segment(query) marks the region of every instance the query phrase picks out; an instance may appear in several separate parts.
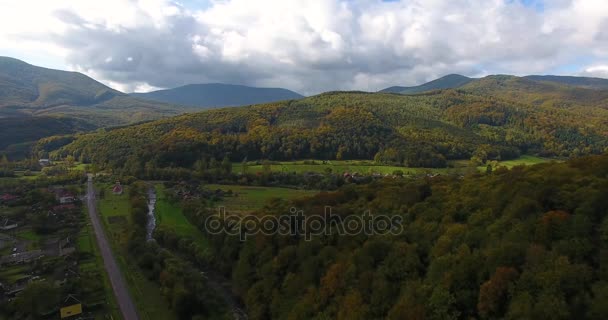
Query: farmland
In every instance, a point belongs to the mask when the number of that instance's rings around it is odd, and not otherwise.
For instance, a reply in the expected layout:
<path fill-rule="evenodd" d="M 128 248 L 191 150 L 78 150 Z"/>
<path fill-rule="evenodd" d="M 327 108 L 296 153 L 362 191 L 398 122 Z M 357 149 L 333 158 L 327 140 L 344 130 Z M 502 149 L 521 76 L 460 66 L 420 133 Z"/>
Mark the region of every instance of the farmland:
<path fill-rule="evenodd" d="M 205 186 L 212 190 L 221 190 L 225 192 L 231 191 L 232 195 L 225 196 L 222 200 L 217 203 L 217 206 L 225 207 L 229 213 L 244 213 L 262 208 L 269 200 L 275 198 L 288 199 L 292 199 L 300 197 L 314 195 L 317 191 L 284 188 L 272 187 L 243 186 L 235 185 L 220 185 L 210 184 Z"/>

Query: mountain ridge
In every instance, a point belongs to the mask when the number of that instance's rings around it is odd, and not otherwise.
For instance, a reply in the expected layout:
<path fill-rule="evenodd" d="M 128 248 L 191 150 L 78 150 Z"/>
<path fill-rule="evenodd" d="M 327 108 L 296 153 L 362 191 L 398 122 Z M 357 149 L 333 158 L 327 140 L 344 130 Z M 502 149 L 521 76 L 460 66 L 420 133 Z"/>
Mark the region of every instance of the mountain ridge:
<path fill-rule="evenodd" d="M 132 93 L 129 95 L 145 99 L 176 104 L 206 108 L 248 105 L 273 102 L 275 101 L 299 99 L 305 97 L 291 90 L 280 88 L 265 88 L 231 84 L 217 83 L 207 83 L 205 84 L 189 84 L 175 88 L 159 90 L 145 93 Z"/>

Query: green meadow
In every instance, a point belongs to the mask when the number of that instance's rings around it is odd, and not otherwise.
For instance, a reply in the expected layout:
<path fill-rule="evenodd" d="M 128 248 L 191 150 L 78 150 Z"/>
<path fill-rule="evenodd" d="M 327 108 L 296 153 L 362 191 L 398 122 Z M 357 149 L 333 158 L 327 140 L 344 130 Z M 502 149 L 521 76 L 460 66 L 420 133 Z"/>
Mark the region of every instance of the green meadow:
<path fill-rule="evenodd" d="M 318 191 L 271 187 L 246 186 L 234 185 L 224 185 L 210 184 L 205 186 L 211 190 L 215 190 L 219 189 L 225 192 L 232 191 L 233 196 L 227 195 L 216 205 L 225 207 L 228 213 L 244 213 L 256 210 L 261 208 L 270 200 L 274 198 L 287 199 L 292 199 L 305 196 L 310 196 L 316 194 Z"/>
<path fill-rule="evenodd" d="M 190 237 L 200 244 L 206 244 L 207 240 L 199 230 L 195 226 L 191 224 L 183 214 L 179 205 L 170 203 L 167 199 L 165 192 L 165 187 L 161 184 L 157 184 L 155 187 L 157 198 L 155 209 L 155 214 L 157 227 L 166 227 L 174 230 L 181 235 Z"/>
<path fill-rule="evenodd" d="M 332 160 L 323 162 L 323 160 L 303 160 L 299 161 L 273 162 L 269 164 L 271 172 L 299 173 L 298 174 L 309 172 L 316 173 L 324 173 L 328 172 L 337 173 L 357 173 L 365 175 L 370 174 L 392 174 L 396 171 L 400 171 L 407 175 L 434 174 L 454 174 L 465 173 L 470 170 L 475 170 L 470 165 L 468 160 L 457 160 L 449 162 L 450 168 L 418 168 L 378 164 L 370 160 L 346 160 L 342 161 Z M 543 158 L 529 155 L 525 155 L 516 159 L 503 161 L 498 161 L 498 166 L 504 166 L 508 168 L 519 165 L 531 165 L 551 161 L 554 159 Z M 233 163 L 233 172 L 240 173 L 256 173 L 264 171 L 264 166 L 258 162 L 250 162 L 246 164 L 240 163 Z M 478 168 L 485 170 L 485 165 Z"/>

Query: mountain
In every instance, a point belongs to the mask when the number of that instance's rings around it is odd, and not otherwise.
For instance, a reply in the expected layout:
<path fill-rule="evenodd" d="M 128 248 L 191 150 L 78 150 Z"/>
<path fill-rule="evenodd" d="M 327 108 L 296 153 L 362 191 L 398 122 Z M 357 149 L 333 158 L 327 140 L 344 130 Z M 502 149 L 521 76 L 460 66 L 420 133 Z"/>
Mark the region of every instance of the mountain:
<path fill-rule="evenodd" d="M 422 92 L 427 91 L 443 89 L 457 88 L 470 82 L 475 79 L 464 76 L 456 74 L 451 74 L 423 84 L 418 86 L 409 87 L 395 86 L 384 89 L 378 92 L 388 93 L 392 93 L 409 94 Z"/>
<path fill-rule="evenodd" d="M 0 57 L 0 150 L 12 154 L 24 155 L 24 148 L 43 137 L 84 132 L 98 128 L 148 121 L 176 115 L 193 110 L 192 108 L 138 99 L 108 87 L 84 74 L 44 68 L 31 65 L 23 61 L 7 57 Z"/>
<path fill-rule="evenodd" d="M 31 65 L 23 61 L 7 57 L 0 57 L 0 117 L 36 116 L 41 115 L 56 115 L 69 116 L 86 121 L 95 126 L 104 126 L 119 125 L 148 120 L 156 119 L 185 112 L 191 109 L 165 104 L 137 99 L 108 87 L 84 74 L 44 68 Z"/>
<path fill-rule="evenodd" d="M 290 100 L 303 98 L 303 96 L 290 90 L 279 88 L 258 88 L 239 85 L 221 84 L 192 84 L 172 89 L 161 90 L 145 93 L 132 93 L 131 95 L 137 97 L 157 101 L 175 104 L 207 108 L 258 104 L 284 100 Z"/>
<path fill-rule="evenodd" d="M 426 83 L 418 86 L 409 87 L 395 86 L 384 89 L 378 92 L 390 93 L 409 94 L 442 89 L 459 88 L 480 79 L 470 78 L 455 74 L 451 74 Z M 532 81 L 558 84 L 571 87 L 576 87 L 585 89 L 608 90 L 608 79 L 585 77 L 565 76 L 543 75 L 530 75 L 519 78 L 522 79 L 527 79 Z"/>
<path fill-rule="evenodd" d="M 242 107 L 209 110 L 110 131 L 81 135 L 73 142 L 56 151 L 57 156 L 73 155 L 78 158 L 82 153 L 90 155 L 90 160 L 106 167 L 130 168 L 132 174 L 149 162 L 160 167 L 191 167 L 195 161 L 203 157 L 220 159 L 227 155 L 234 161 L 263 159 L 280 160 L 307 159 L 375 159 L 417 167 L 443 167 L 448 159 L 509 159 L 525 153 L 551 157 L 564 157 L 605 152 L 608 148 L 608 111 L 602 97 L 607 93 L 514 77 L 490 76 L 470 83 L 456 90 L 439 90 L 409 95 L 354 92 L 331 92 L 298 100 Z"/>
<path fill-rule="evenodd" d="M 608 79 L 588 77 L 561 76 L 548 75 L 531 75 L 524 78 L 536 81 L 541 81 L 558 83 L 570 86 L 573 86 L 590 89 L 599 89 L 604 90 L 608 89 Z"/>
<path fill-rule="evenodd" d="M 46 108 L 61 105 L 81 105 L 86 106 L 101 102 L 123 94 L 104 85 L 80 73 L 63 71 L 37 67 L 16 59 L 5 57 L 0 57 L 0 108 L 9 107 Z"/>
<path fill-rule="evenodd" d="M 485 77 L 471 82 L 459 88 L 459 90 L 464 90 L 479 95 L 493 96 L 498 98 L 521 102 L 538 106 L 543 105 L 563 108 L 564 107 L 574 108 L 589 107 L 596 107 L 600 109 L 608 110 L 608 90 L 599 90 L 584 88 L 562 84 L 551 81 L 537 81 L 533 80 L 529 77 L 520 77 L 505 75 L 494 75 Z M 588 112 L 593 112 L 593 109 L 587 108 Z"/>

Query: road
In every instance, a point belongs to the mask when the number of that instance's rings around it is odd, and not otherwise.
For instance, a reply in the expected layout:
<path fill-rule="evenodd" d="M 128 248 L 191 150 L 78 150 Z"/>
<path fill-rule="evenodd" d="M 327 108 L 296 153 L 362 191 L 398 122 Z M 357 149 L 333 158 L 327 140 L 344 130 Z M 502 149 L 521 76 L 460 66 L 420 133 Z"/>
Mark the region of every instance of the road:
<path fill-rule="evenodd" d="M 129 293 L 128 288 L 116 260 L 113 255 L 99 216 L 97 212 L 95 191 L 93 184 L 93 176 L 89 173 L 87 185 L 87 201 L 88 211 L 94 231 L 98 246 L 99 247 L 105 268 L 110 280 L 114 294 L 119 305 L 122 315 L 125 320 L 135 320 L 139 319 L 137 313 L 135 305 Z"/>

